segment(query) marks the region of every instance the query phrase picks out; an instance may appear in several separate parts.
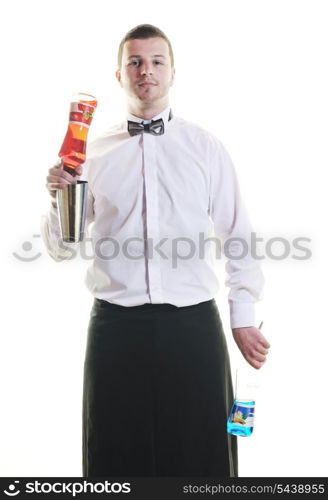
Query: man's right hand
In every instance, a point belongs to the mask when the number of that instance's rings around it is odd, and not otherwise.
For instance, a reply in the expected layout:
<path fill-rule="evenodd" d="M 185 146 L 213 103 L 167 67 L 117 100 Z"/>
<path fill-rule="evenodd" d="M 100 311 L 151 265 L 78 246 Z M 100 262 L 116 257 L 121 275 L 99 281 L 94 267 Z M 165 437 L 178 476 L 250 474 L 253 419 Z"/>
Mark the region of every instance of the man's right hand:
<path fill-rule="evenodd" d="M 48 170 L 48 175 L 46 179 L 46 186 L 52 198 L 52 202 L 55 207 L 56 205 L 56 193 L 57 189 L 62 189 L 68 184 L 76 184 L 79 176 L 82 174 L 82 166 L 78 166 L 75 171 L 76 175 L 74 176 L 64 170 L 64 166 L 62 160 L 58 160 L 56 164 Z"/>

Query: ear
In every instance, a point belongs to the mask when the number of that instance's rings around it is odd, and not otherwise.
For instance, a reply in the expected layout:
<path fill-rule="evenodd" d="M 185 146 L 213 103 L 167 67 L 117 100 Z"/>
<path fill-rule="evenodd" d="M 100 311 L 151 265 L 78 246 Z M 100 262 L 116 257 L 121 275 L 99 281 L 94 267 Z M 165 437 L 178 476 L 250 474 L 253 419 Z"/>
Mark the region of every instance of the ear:
<path fill-rule="evenodd" d="M 122 88 L 121 76 L 121 72 L 118 68 L 118 70 L 116 70 L 115 74 L 116 78 L 120 84 Z"/>

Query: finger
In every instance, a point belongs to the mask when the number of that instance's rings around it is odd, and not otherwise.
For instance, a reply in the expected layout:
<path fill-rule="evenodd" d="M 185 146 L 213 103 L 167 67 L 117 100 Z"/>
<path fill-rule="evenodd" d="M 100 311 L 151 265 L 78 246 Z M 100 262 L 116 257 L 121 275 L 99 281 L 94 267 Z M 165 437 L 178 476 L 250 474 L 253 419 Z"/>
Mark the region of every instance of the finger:
<path fill-rule="evenodd" d="M 50 182 L 61 182 L 61 180 L 65 180 L 69 182 L 70 183 L 76 183 L 77 179 L 69 173 L 63 170 L 56 169 L 55 171 L 49 172 L 49 174 L 47 177 L 47 181 Z"/>
<path fill-rule="evenodd" d="M 255 353 L 253 356 L 253 359 L 257 361 L 263 362 L 266 361 L 266 356 L 259 353 Z"/>
<path fill-rule="evenodd" d="M 262 344 L 257 344 L 256 347 L 256 351 L 261 354 L 263 355 L 267 355 L 269 351 L 267 350 L 269 349 L 265 349 Z"/>
<path fill-rule="evenodd" d="M 264 348 L 269 349 L 271 346 L 269 342 L 265 339 L 264 340 L 262 343 L 262 344 Z"/>
<path fill-rule="evenodd" d="M 248 362 L 252 365 L 251 366 L 257 369 L 260 369 L 263 365 L 266 362 L 264 361 L 258 361 L 253 359 Z"/>
<path fill-rule="evenodd" d="M 63 172 L 67 172 L 66 171 L 64 168 L 65 166 L 63 160 L 59 158 L 56 162 L 53 168 L 57 170 L 62 170 Z M 74 174 L 81 175 L 83 169 L 82 169 L 81 165 L 78 165 L 78 166 L 74 168 Z M 70 167 L 68 168 L 72 168 L 74 167 Z"/>
<path fill-rule="evenodd" d="M 74 168 L 75 167 L 66 167 L 64 164 L 63 167 L 56 168 L 55 171 L 56 172 L 64 173 L 70 175 L 73 179 L 77 176 L 81 175 L 83 170 L 81 166 L 80 165 Z"/>
<path fill-rule="evenodd" d="M 49 191 L 53 191 L 59 189 L 63 189 L 68 185 L 71 183 L 64 181 L 60 181 L 62 182 L 55 182 L 47 184 L 47 189 L 48 187 Z"/>
<path fill-rule="evenodd" d="M 52 190 L 56 190 L 57 189 L 61 186 L 65 187 L 66 186 L 70 185 L 71 183 L 63 179 L 60 179 L 60 180 L 53 182 L 48 183 L 47 185 L 48 189 Z"/>
<path fill-rule="evenodd" d="M 270 348 L 270 344 L 262 334 L 261 334 L 259 338 L 260 343 L 261 343 L 264 348 L 268 349 Z"/>
<path fill-rule="evenodd" d="M 80 165 L 75 166 L 65 165 L 63 163 L 63 171 L 69 172 L 70 173 L 74 176 L 77 175 L 81 175 L 82 171 L 82 166 Z"/>

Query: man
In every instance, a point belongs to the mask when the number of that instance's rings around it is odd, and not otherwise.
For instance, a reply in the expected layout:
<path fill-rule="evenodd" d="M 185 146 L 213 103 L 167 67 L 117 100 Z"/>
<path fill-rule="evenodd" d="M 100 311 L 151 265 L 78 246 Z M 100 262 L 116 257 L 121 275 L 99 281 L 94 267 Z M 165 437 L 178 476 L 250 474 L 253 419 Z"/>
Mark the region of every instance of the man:
<path fill-rule="evenodd" d="M 255 368 L 260 368 L 266 360 L 269 344 L 254 324 L 254 303 L 260 296 L 263 280 L 258 264 L 244 249 L 250 237 L 251 227 L 241 201 L 233 165 L 221 143 L 205 130 L 174 116 L 169 105 L 169 91 L 175 75 L 172 47 L 165 34 L 153 25 L 140 25 L 128 32 L 120 44 L 116 77 L 125 92 L 127 101 L 127 121 L 113 128 L 91 144 L 83 170 L 89 185 L 87 224 L 93 222 L 91 234 L 94 248 L 94 261 L 87 275 L 87 284 L 95 299 L 90 319 L 84 369 L 83 406 L 83 476 L 237 476 L 237 438 L 226 433 L 226 423 L 233 396 L 228 352 L 220 318 L 214 299 L 218 286 L 213 264 L 212 229 L 221 242 L 231 241 L 226 269 L 229 275 L 231 325 L 234 338 L 245 359 Z M 60 241 L 57 211 L 54 202 L 43 226 L 43 237 L 51 256 L 56 259 L 66 256 Z M 76 180 L 58 164 L 49 170 L 47 185 L 51 195 Z"/>

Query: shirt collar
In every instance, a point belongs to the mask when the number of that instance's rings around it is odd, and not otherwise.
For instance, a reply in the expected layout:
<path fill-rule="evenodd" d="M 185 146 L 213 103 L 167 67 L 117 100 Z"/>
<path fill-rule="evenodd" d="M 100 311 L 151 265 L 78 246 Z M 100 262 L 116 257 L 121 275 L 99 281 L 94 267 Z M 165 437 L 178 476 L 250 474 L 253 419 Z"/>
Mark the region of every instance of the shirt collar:
<path fill-rule="evenodd" d="M 156 120 L 162 118 L 165 126 L 168 121 L 169 116 L 170 112 L 170 106 L 166 107 L 161 113 L 147 120 L 141 118 L 133 115 L 129 113 L 128 112 L 126 116 L 127 120 L 128 120 L 140 123 L 142 122 L 147 124 L 151 122 L 152 120 Z"/>

